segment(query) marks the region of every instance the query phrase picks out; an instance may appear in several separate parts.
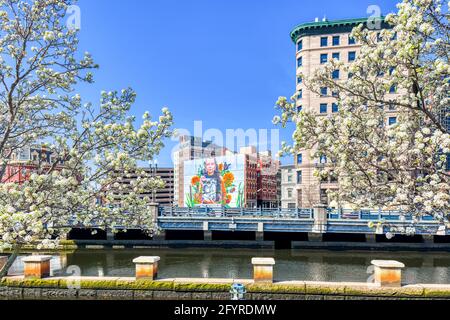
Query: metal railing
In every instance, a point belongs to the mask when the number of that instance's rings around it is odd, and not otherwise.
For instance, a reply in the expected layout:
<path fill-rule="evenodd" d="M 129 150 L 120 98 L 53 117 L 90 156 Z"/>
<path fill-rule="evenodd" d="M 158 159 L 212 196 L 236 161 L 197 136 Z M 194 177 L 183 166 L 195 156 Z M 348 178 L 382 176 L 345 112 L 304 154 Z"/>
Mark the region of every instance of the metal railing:
<path fill-rule="evenodd" d="M 328 213 L 328 219 L 333 220 L 352 220 L 375 221 L 379 221 L 383 220 L 388 221 L 407 221 L 413 222 L 413 216 L 412 214 L 399 211 L 395 210 L 362 210 L 340 209 L 327 209 Z M 430 215 L 420 217 L 420 221 L 432 221 L 436 220 Z"/>
<path fill-rule="evenodd" d="M 178 208 L 180 207 L 160 207 L 159 217 L 234 217 L 257 218 L 298 219 L 314 219 L 313 209 L 284 209 L 254 208 L 236 208 L 214 207 Z"/>

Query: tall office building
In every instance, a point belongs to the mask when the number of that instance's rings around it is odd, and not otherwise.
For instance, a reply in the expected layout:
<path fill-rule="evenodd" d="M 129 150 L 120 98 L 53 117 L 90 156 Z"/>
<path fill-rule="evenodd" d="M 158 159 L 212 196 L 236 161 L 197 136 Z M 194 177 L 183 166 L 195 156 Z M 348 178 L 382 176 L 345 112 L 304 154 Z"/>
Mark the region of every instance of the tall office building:
<path fill-rule="evenodd" d="M 318 117 L 325 117 L 338 111 L 336 100 L 328 88 L 321 88 L 321 94 L 319 95 L 307 89 L 300 74 L 307 77 L 313 74 L 315 70 L 333 58 L 349 63 L 355 61 L 361 46 L 350 37 L 351 30 L 360 24 L 367 24 L 367 19 L 356 19 L 333 21 L 321 20 L 316 22 L 300 24 L 291 33 L 291 39 L 296 45 L 296 63 L 297 77 L 296 82 L 297 97 L 296 104 L 297 110 L 304 110 L 315 112 Z M 325 156 L 319 159 L 313 158 L 313 150 L 302 150 L 295 156 L 296 176 L 297 186 L 295 192 L 298 207 L 311 207 L 318 203 L 328 203 L 327 190 L 338 188 L 337 180 L 331 178 L 325 181 L 320 181 L 312 175 L 316 169 L 328 165 Z M 332 77 L 339 81 L 344 81 L 348 79 L 348 75 L 336 70 Z M 388 115 L 387 124 L 394 124 L 397 120 L 395 111 L 387 110 Z M 380 27 L 387 29 L 387 25 L 383 20 Z"/>

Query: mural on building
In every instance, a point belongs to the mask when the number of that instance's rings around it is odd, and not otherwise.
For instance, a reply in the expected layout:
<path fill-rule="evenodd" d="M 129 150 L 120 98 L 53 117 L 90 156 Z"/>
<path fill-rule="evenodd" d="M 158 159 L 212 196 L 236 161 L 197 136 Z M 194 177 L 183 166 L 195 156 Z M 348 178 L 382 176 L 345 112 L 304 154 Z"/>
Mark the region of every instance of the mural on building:
<path fill-rule="evenodd" d="M 244 158 L 238 155 L 236 156 L 226 156 L 213 158 L 199 159 L 185 162 L 184 168 L 185 176 L 184 182 L 186 191 L 185 198 L 185 205 L 191 207 L 209 205 L 213 205 L 229 207 L 244 207 Z"/>

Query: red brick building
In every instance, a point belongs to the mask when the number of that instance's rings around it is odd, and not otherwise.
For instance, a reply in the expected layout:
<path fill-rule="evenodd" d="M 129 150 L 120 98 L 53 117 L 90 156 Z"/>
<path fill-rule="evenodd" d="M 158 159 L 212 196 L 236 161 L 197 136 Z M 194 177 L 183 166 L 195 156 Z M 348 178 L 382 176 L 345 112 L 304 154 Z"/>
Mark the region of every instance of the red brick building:
<path fill-rule="evenodd" d="M 5 170 L 5 172 L 1 179 L 1 183 L 23 183 L 29 179 L 32 173 L 36 172 L 40 168 L 50 167 L 55 162 L 53 152 L 44 146 L 29 146 L 17 150 L 12 153 Z M 57 168 L 59 171 L 62 167 L 62 165 L 58 165 Z"/>

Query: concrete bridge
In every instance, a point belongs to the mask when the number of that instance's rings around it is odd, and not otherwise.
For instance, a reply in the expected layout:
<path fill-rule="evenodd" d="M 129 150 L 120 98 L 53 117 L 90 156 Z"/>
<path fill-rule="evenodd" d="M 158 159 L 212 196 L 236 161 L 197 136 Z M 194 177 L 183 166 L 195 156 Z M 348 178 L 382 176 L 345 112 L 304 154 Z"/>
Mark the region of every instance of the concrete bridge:
<path fill-rule="evenodd" d="M 90 244 L 111 246 L 135 246 L 159 245 L 163 246 L 182 245 L 204 246 L 213 245 L 263 247 L 297 248 L 314 247 L 352 247 L 388 248 L 403 247 L 403 242 L 409 247 L 420 249 L 427 247 L 434 249 L 442 248 L 446 250 L 450 248 L 450 233 L 445 226 L 429 216 L 413 223 L 412 216 L 398 211 L 329 209 L 324 206 L 302 209 L 266 209 L 207 207 L 195 208 L 160 207 L 156 204 L 151 206 L 151 215 L 160 232 L 154 234 L 143 231 L 149 229 L 149 225 L 141 224 L 133 228 L 120 227 L 120 221 L 116 221 L 116 229 L 126 229 L 128 232 L 116 234 L 110 229 L 100 228 L 94 237 L 89 230 L 98 228 L 94 224 L 89 227 L 78 225 L 70 225 L 72 231 L 67 235 L 67 239 L 77 240 L 79 244 Z M 396 235 L 391 241 L 384 236 L 393 226 L 397 229 Z M 404 236 L 409 233 L 414 236 Z M 373 226 L 368 225 L 373 222 Z"/>
<path fill-rule="evenodd" d="M 432 236 L 437 235 L 444 236 L 449 234 L 448 230 L 432 217 L 423 217 L 420 221 L 413 223 L 412 216 L 397 211 L 367 210 L 360 210 L 356 211 L 343 209 L 330 209 L 322 206 L 310 209 L 250 209 L 244 208 L 238 209 L 216 208 L 181 208 L 159 207 L 157 222 L 159 227 L 164 231 L 186 230 L 203 231 L 206 239 L 210 239 L 212 231 L 256 232 L 256 239 L 262 239 L 265 232 L 293 233 L 307 233 L 312 237 L 318 237 L 322 234 L 332 233 L 359 234 L 371 235 L 384 234 L 394 227 L 402 233 L 409 231 L 413 234 L 417 235 Z M 376 224 L 372 227 L 368 225 L 370 221 Z"/>

